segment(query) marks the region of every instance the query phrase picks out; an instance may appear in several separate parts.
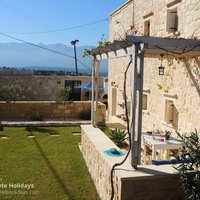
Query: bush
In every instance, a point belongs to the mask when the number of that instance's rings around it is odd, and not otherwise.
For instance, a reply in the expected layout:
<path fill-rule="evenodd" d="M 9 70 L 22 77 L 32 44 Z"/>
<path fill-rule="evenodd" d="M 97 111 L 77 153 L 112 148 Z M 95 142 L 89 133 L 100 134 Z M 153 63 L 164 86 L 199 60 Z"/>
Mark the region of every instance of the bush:
<path fill-rule="evenodd" d="M 35 113 L 32 113 L 31 118 L 32 120 L 37 121 L 42 121 L 43 117 L 41 113 L 37 112 L 33 112 Z"/>
<path fill-rule="evenodd" d="M 183 147 L 182 152 L 180 156 L 180 159 L 185 159 L 189 162 L 182 163 L 177 167 L 174 168 L 178 170 L 178 171 L 180 175 L 180 181 L 186 195 L 186 199 L 189 200 L 200 200 L 200 139 L 197 130 L 194 132 L 189 133 L 191 134 L 183 134 L 177 133 L 179 138 L 180 138 L 183 143 Z"/>
<path fill-rule="evenodd" d="M 32 127 L 25 127 L 25 129 L 26 131 L 31 132 L 32 131 Z"/>
<path fill-rule="evenodd" d="M 109 137 L 117 146 L 121 147 L 124 146 L 128 146 L 127 145 L 125 141 L 127 138 L 127 136 L 126 138 L 127 134 L 126 132 L 116 128 L 115 130 L 111 130 L 111 134 L 110 132 Z"/>

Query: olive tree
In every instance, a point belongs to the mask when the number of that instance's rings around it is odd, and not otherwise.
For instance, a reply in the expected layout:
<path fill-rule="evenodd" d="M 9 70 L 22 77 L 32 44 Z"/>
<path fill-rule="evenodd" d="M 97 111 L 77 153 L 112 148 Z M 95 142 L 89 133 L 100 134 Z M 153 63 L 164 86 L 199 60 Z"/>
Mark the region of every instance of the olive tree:
<path fill-rule="evenodd" d="M 190 134 L 182 134 L 178 133 L 179 138 L 180 138 L 183 143 L 183 147 L 182 152 L 180 158 L 185 162 L 181 163 L 178 167 L 175 167 L 178 171 L 180 175 L 180 181 L 186 195 L 186 199 L 189 200 L 200 200 L 200 138 L 198 133 L 196 129 L 195 132 L 191 132 Z"/>
<path fill-rule="evenodd" d="M 65 121 L 66 116 L 65 118 L 66 103 L 67 104 L 69 100 L 69 94 L 71 89 L 68 87 L 66 88 L 64 88 L 59 91 L 56 97 L 56 102 L 64 105 L 64 110 L 63 115 Z"/>
<path fill-rule="evenodd" d="M 9 109 L 9 116 L 11 120 L 12 118 L 11 112 L 12 110 L 12 103 L 13 103 L 18 100 L 19 100 L 21 92 L 21 88 L 19 86 L 15 85 L 7 85 L 3 86 L 0 86 L 0 99 L 1 101 L 5 101 L 8 105 Z"/>

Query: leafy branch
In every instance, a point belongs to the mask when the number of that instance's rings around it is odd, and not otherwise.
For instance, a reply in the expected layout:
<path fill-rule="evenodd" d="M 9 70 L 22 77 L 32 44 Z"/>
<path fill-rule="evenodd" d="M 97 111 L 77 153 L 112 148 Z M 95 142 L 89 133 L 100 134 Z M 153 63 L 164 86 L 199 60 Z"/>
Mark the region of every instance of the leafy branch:
<path fill-rule="evenodd" d="M 178 171 L 180 175 L 180 181 L 186 195 L 186 199 L 189 200 L 200 200 L 200 139 L 197 130 L 194 131 L 196 132 L 192 132 L 189 134 L 183 134 L 177 133 L 179 138 L 180 138 L 183 143 L 183 148 L 181 154 L 180 159 L 188 161 L 182 163 L 177 167 L 174 168 L 178 170 Z"/>

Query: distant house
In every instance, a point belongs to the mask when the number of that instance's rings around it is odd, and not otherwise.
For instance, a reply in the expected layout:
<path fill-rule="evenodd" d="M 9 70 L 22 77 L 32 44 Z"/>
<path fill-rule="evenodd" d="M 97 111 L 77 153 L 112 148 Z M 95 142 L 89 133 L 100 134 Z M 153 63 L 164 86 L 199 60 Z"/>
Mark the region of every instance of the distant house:
<path fill-rule="evenodd" d="M 90 82 L 91 82 L 91 76 L 19 76 L 11 75 L 13 76 L 8 76 L 4 75 L 6 76 L 1 76 L 0 81 L 0 86 L 3 85 L 8 85 L 13 84 L 18 85 L 22 88 L 23 96 L 22 94 L 23 98 L 22 100 L 33 101 L 55 101 L 57 93 L 63 88 L 68 87 L 72 88 L 69 96 L 69 100 L 80 101 L 85 101 L 89 100 L 89 89 L 84 89 L 75 88 L 76 86 Z M 103 86 L 103 83 L 104 77 L 99 77 L 99 84 Z"/>
<path fill-rule="evenodd" d="M 200 130 L 200 59 L 196 57 L 187 61 L 171 59 L 164 59 L 162 62 L 162 54 L 159 58 L 145 58 L 144 79 L 143 104 L 143 130 L 150 131 L 155 128 L 161 131 L 170 130 L 174 132 L 178 130 L 185 132 L 194 131 L 194 129 Z M 155 0 L 151 1 L 143 0 L 129 0 L 110 15 L 110 41 L 125 39 L 125 35 L 139 35 L 159 37 L 184 38 L 196 38 L 200 39 L 200 1 L 191 1 L 171 0 L 159 1 Z M 125 57 L 109 60 L 108 75 L 108 123 L 120 123 L 125 124 L 126 119 L 124 113 L 123 81 L 125 69 L 129 60 Z M 159 69 L 161 62 L 164 67 L 164 75 L 159 75 Z M 127 82 L 127 90 L 130 94 L 130 70 Z M 131 100 L 130 95 L 128 97 L 128 106 Z"/>

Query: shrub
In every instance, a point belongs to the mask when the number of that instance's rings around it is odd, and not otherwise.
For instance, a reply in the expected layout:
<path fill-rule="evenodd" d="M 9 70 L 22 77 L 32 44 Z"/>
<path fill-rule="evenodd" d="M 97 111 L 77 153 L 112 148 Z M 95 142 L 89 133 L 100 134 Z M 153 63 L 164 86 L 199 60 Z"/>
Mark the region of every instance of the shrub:
<path fill-rule="evenodd" d="M 182 163 L 177 167 L 174 168 L 177 169 L 180 174 L 180 181 L 186 195 L 186 199 L 189 200 L 200 200 L 200 139 L 197 130 L 194 131 L 196 132 L 192 132 L 189 134 L 183 134 L 177 133 L 179 138 L 180 138 L 183 143 L 183 147 L 182 152 L 180 156 L 181 159 L 187 159 L 188 161 L 189 162 Z"/>
<path fill-rule="evenodd" d="M 127 137 L 127 133 L 126 132 L 116 128 L 115 130 L 111 130 L 111 133 L 109 134 L 109 138 L 118 146 L 120 147 L 125 146 L 127 145 L 125 141 L 127 139 L 126 135 Z"/>
<path fill-rule="evenodd" d="M 0 89 L 0 100 L 5 101 L 7 103 L 15 102 L 16 101 L 20 98 L 21 88 L 19 86 L 15 85 L 8 85 L 4 86 L 1 86 Z"/>
<path fill-rule="evenodd" d="M 32 127 L 25 127 L 25 130 L 31 132 L 32 131 Z"/>
<path fill-rule="evenodd" d="M 37 112 L 33 112 L 35 113 L 32 113 L 31 118 L 32 120 L 37 121 L 42 121 L 43 117 L 41 113 Z"/>

